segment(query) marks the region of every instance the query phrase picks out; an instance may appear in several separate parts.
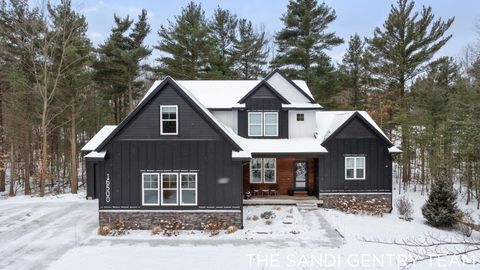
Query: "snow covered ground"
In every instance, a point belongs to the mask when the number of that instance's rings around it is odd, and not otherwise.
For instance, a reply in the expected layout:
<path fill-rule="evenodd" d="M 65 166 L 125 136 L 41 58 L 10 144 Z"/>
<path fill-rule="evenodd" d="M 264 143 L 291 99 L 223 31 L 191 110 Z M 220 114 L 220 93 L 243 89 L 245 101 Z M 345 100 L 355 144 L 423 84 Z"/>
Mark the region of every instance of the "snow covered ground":
<path fill-rule="evenodd" d="M 322 209 L 313 211 L 299 212 L 296 207 L 252 206 L 245 209 L 245 218 L 270 210 L 277 214 L 271 225 L 265 224 L 265 220 L 245 220 L 245 229 L 232 234 L 222 233 L 214 238 L 200 231 L 184 232 L 178 237 L 153 236 L 147 231 L 137 231 L 121 237 L 102 237 L 97 235 L 97 201 L 84 201 L 81 196 L 67 195 L 43 198 L 22 197 L 0 200 L 0 269 L 163 269 L 347 269 L 363 268 L 370 269 L 398 269 L 413 255 L 399 246 L 364 242 L 362 239 L 399 240 L 411 237 L 423 239 L 428 233 L 448 238 L 458 237 L 458 232 L 435 229 L 425 224 L 420 209 L 425 197 L 411 191 L 408 195 L 415 203 L 414 221 L 408 222 L 399 219 L 395 212 L 381 217 L 347 214 L 334 210 Z M 458 258 L 448 259 L 435 259 L 413 265 L 410 269 L 477 269 L 478 266 L 464 266 Z M 472 237 L 479 239 L 480 235 L 477 231 Z M 287 218 L 293 224 L 283 224 Z M 472 210 L 478 211 L 471 205 Z"/>

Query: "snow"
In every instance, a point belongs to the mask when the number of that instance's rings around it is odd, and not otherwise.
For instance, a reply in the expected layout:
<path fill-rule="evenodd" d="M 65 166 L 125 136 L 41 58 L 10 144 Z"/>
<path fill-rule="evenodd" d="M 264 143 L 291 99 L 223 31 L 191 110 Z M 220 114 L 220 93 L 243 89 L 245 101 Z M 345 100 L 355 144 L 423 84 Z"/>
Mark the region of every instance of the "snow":
<path fill-rule="evenodd" d="M 393 146 L 388 149 L 389 153 L 402 153 L 403 151 L 398 148 L 399 147 Z"/>
<path fill-rule="evenodd" d="M 93 151 L 110 135 L 117 126 L 115 125 L 106 125 L 96 134 L 95 135 L 95 136 L 89 140 L 87 144 L 80 150 L 84 151 Z"/>
<path fill-rule="evenodd" d="M 99 152 L 93 151 L 88 154 L 84 156 L 86 157 L 84 158 L 99 158 L 104 159 L 106 155 L 106 151 Z"/>
<path fill-rule="evenodd" d="M 247 151 L 232 151 L 232 158 L 235 159 L 250 159 L 251 157 L 251 153 Z"/>
<path fill-rule="evenodd" d="M 301 138 L 279 139 L 248 139 L 238 136 L 241 143 L 244 148 L 251 153 L 326 153 L 327 151 L 321 144 L 322 141 L 314 138 Z"/>
<path fill-rule="evenodd" d="M 282 108 L 289 109 L 317 109 L 319 110 L 323 108 L 321 105 L 314 103 L 291 103 L 289 104 L 282 104 Z"/>

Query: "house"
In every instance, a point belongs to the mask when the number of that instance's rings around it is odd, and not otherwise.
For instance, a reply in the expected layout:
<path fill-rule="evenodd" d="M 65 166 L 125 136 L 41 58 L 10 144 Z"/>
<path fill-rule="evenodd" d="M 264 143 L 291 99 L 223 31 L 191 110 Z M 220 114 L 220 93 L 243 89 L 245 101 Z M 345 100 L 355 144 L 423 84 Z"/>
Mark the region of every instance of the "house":
<path fill-rule="evenodd" d="M 325 206 L 330 206 L 341 196 L 356 196 L 361 199 L 384 198 L 391 204 L 392 182 L 392 155 L 400 152 L 365 111 L 324 111 L 321 105 L 316 103 L 305 81 L 290 80 L 277 69 L 262 80 L 175 80 L 169 77 L 161 81 L 155 82 L 135 109 L 117 126 L 105 126 L 82 148 L 85 153 L 87 174 L 87 197 L 99 199 L 99 221 L 101 225 L 108 224 L 119 218 L 123 219 L 128 228 L 148 229 L 162 220 L 173 218 L 179 219 L 199 229 L 202 222 L 210 218 L 222 220 L 229 224 L 242 227 L 243 195 L 248 191 L 259 193 L 273 191 L 280 196 L 290 194 L 315 196 L 323 201 Z"/>

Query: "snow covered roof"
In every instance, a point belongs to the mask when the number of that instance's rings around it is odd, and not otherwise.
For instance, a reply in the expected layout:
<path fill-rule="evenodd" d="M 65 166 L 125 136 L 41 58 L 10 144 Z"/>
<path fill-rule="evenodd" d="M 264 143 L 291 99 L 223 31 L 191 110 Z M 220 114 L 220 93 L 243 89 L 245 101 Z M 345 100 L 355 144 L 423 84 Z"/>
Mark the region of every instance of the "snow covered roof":
<path fill-rule="evenodd" d="M 102 159 L 104 159 L 106 155 L 106 151 L 104 151 L 100 152 L 92 151 L 86 155 L 85 158 Z"/>
<path fill-rule="evenodd" d="M 242 98 L 250 92 L 253 88 L 259 84 L 263 80 L 175 80 L 175 82 L 185 90 L 187 90 L 205 107 L 209 109 L 221 109 L 242 108 L 246 105 L 238 103 Z M 293 80 L 294 83 L 308 96 L 313 97 L 308 87 L 304 81 L 298 80 Z M 152 92 L 162 81 L 155 81 L 154 83 L 147 92 L 142 100 Z M 309 106 L 315 105 L 315 108 L 323 108 L 319 105 L 308 102 L 296 102 L 296 104 L 304 104 L 304 106 L 311 105 Z M 279 93 L 284 94 L 279 89 L 275 88 Z"/>
<path fill-rule="evenodd" d="M 327 153 L 327 150 L 321 145 L 321 141 L 317 139 L 313 138 L 301 138 L 279 139 L 249 139 L 238 137 L 241 138 L 242 146 L 245 150 L 251 153 L 267 153 L 265 154 L 274 153 L 279 154 L 286 153 L 284 154 L 293 153 Z"/>
<path fill-rule="evenodd" d="M 93 151 L 110 135 L 117 126 L 115 125 L 105 125 L 105 126 L 101 128 L 99 132 L 87 142 L 81 150 L 82 151 Z"/>

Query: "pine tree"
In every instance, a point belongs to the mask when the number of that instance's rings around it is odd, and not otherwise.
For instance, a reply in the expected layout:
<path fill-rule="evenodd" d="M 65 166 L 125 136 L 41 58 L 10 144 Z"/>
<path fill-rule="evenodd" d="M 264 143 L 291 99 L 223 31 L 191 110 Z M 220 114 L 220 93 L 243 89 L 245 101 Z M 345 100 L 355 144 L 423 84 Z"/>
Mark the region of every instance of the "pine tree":
<path fill-rule="evenodd" d="M 238 26 L 238 37 L 234 44 L 234 56 L 236 60 L 235 67 L 240 79 L 256 79 L 264 74 L 263 68 L 266 64 L 269 51 L 267 47 L 268 42 L 265 31 L 263 29 L 258 32 L 254 30 L 251 22 L 245 19 L 240 19 Z"/>
<path fill-rule="evenodd" d="M 364 43 L 358 34 L 354 34 L 356 35 L 351 36 L 349 41 L 347 50 L 343 58 L 342 65 L 340 68 L 346 75 L 346 85 L 344 86 L 350 93 L 350 108 L 358 110 L 359 109 L 363 109 L 363 105 L 366 95 L 365 91 L 366 77 L 364 65 L 363 61 L 364 51 Z"/>
<path fill-rule="evenodd" d="M 442 171 L 437 174 L 427 201 L 422 208 L 422 213 L 429 224 L 435 227 L 450 227 L 456 224 L 459 218 L 459 210 L 456 204 L 456 195 L 453 190 L 451 181 L 448 178 L 448 174 L 444 168 Z"/>
<path fill-rule="evenodd" d="M 324 3 L 320 4 L 315 0 L 291 0 L 288 5 L 286 14 L 281 18 L 284 24 L 284 28 L 275 35 L 275 42 L 278 48 L 277 53 L 272 63 L 273 66 L 282 68 L 284 66 L 289 68 L 283 68 L 289 76 L 306 80 L 316 93 L 324 99 L 332 93 L 319 93 L 326 89 L 324 81 L 329 81 L 329 76 L 332 76 L 332 68 L 330 60 L 325 51 L 343 43 L 343 39 L 339 37 L 333 32 L 328 32 L 327 28 L 336 18 L 335 11 L 329 7 Z"/>
<path fill-rule="evenodd" d="M 409 121 L 412 121 L 407 115 L 410 109 L 407 93 L 407 83 L 423 71 L 427 63 L 431 60 L 435 53 L 447 43 L 452 35 L 444 35 L 453 23 L 453 18 L 444 21 L 440 18 L 436 20 L 431 7 L 423 7 L 421 13 L 414 11 L 415 2 L 407 0 L 398 0 L 397 5 L 392 5 L 389 16 L 383 25 L 383 29 L 377 27 L 374 31 L 374 37 L 369 40 L 368 57 L 370 71 L 375 75 L 381 77 L 384 81 L 386 88 L 395 90 L 397 94 L 391 95 L 400 102 L 397 123 L 401 124 L 403 153 L 402 158 L 403 182 L 406 183 L 410 178 L 410 166 L 411 154 Z"/>
<path fill-rule="evenodd" d="M 213 43 L 204 10 L 202 9 L 201 5 L 190 2 L 187 6 L 182 9 L 181 15 L 175 17 L 173 22 L 169 21 L 168 26 L 161 26 L 158 32 L 160 39 L 159 43 L 156 47 L 163 55 L 157 60 L 161 63 L 158 72 L 163 75 L 169 75 L 177 79 L 198 79 L 204 77 L 209 67 L 209 58 L 213 47 Z"/>
<path fill-rule="evenodd" d="M 215 11 L 212 19 L 209 24 L 214 45 L 214 50 L 212 50 L 210 57 L 210 69 L 208 72 L 207 77 L 211 79 L 232 79 L 236 77 L 234 69 L 235 59 L 234 44 L 236 40 L 236 33 L 238 22 L 236 15 L 227 10 L 218 7 Z"/>

